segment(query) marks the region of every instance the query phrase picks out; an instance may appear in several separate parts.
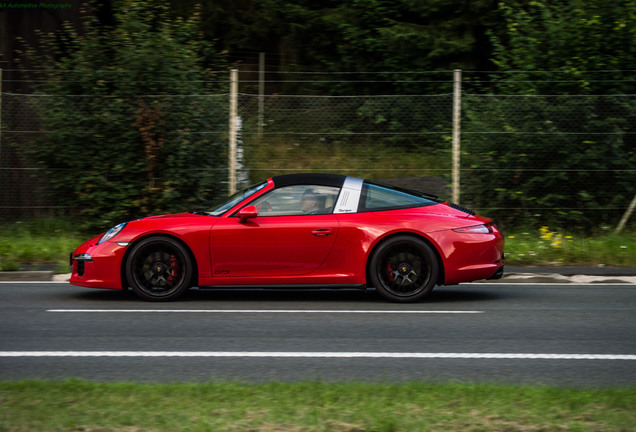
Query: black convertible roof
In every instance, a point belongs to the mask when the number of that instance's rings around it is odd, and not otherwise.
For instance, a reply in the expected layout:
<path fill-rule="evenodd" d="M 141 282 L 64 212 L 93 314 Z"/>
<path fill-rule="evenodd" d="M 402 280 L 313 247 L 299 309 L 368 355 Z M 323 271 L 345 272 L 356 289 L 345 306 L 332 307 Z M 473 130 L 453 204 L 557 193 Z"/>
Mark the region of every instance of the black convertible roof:
<path fill-rule="evenodd" d="M 326 186 L 341 187 L 346 179 L 346 175 L 314 173 L 308 173 L 304 174 L 291 174 L 271 177 L 276 187 L 295 185 L 317 185 Z"/>

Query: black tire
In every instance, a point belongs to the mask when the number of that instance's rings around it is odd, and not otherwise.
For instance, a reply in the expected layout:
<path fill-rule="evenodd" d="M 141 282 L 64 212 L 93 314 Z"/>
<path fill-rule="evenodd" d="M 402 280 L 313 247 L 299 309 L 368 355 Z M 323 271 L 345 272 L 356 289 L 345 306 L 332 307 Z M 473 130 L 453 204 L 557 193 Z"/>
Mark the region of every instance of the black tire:
<path fill-rule="evenodd" d="M 191 286 L 193 266 L 187 250 L 183 245 L 174 239 L 163 237 L 149 237 L 134 245 L 126 261 L 126 276 L 128 283 L 136 294 L 144 300 L 153 301 L 171 301 L 182 295 Z"/>
<path fill-rule="evenodd" d="M 427 296 L 433 289 L 438 279 L 439 273 L 439 264 L 435 253 L 426 242 L 418 238 L 406 235 L 400 235 L 389 239 L 379 245 L 374 252 L 370 262 L 369 273 L 371 282 L 379 294 L 387 300 L 395 302 L 416 302 Z"/>

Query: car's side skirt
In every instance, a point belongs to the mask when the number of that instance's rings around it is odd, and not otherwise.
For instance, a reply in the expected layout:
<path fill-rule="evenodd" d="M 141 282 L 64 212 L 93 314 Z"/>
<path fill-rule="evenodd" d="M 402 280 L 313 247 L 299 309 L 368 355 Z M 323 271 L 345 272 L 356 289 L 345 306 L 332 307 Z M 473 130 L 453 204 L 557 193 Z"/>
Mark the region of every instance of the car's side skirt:
<path fill-rule="evenodd" d="M 364 284 L 272 284 L 270 285 L 223 285 L 201 286 L 197 287 L 200 289 L 357 289 L 366 290 L 367 286 Z"/>

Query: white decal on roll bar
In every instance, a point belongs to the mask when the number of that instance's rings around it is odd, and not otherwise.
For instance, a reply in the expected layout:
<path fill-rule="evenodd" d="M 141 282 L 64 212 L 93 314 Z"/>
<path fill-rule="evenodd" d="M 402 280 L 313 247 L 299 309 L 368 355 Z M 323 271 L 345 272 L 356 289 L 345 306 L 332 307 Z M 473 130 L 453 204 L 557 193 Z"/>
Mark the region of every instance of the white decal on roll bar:
<path fill-rule="evenodd" d="M 353 213 L 357 212 L 359 202 L 363 183 L 363 179 L 354 177 L 347 177 L 342 187 L 342 190 L 340 194 L 334 210 L 334 214 Z"/>

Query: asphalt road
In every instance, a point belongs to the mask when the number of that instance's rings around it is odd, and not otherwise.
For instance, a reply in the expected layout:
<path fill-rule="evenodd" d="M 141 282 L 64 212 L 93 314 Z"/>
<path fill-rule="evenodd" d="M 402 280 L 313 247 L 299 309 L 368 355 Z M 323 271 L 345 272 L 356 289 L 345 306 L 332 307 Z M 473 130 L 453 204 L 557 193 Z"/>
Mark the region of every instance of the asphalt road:
<path fill-rule="evenodd" d="M 0 380 L 30 378 L 62 379 L 75 377 L 99 381 L 164 382 L 222 380 L 259 381 L 279 380 L 370 381 L 399 381 L 416 380 L 473 382 L 526 383 L 586 387 L 636 385 L 636 285 L 545 285 L 473 284 L 437 288 L 427 302 L 407 305 L 385 303 L 374 294 L 354 291 L 191 291 L 183 300 L 172 303 L 148 303 L 119 292 L 76 287 L 63 283 L 0 283 Z"/>

